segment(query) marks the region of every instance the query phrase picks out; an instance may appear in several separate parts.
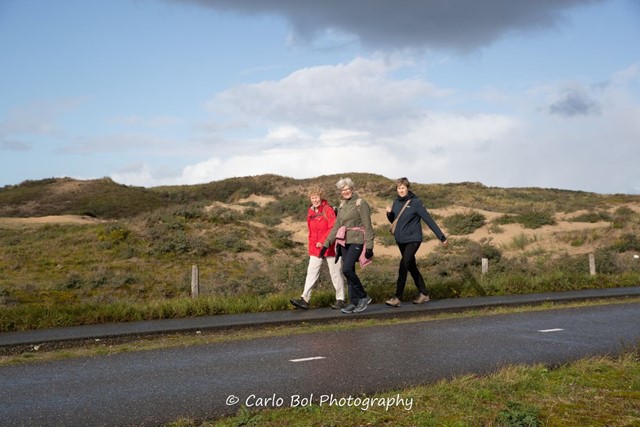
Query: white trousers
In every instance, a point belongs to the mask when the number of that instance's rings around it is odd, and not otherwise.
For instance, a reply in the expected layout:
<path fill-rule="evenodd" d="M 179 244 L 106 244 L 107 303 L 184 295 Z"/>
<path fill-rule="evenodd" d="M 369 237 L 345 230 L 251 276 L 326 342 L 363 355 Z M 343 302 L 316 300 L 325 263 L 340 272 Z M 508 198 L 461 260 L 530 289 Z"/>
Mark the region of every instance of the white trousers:
<path fill-rule="evenodd" d="M 336 300 L 345 300 L 344 281 L 342 274 L 342 259 L 339 259 L 337 263 L 335 261 L 335 257 L 326 257 L 326 261 L 328 265 L 332 282 L 336 292 Z M 306 301 L 310 301 L 312 290 L 319 277 L 323 259 L 315 256 L 310 256 L 305 283 L 304 290 L 302 296 Z"/>

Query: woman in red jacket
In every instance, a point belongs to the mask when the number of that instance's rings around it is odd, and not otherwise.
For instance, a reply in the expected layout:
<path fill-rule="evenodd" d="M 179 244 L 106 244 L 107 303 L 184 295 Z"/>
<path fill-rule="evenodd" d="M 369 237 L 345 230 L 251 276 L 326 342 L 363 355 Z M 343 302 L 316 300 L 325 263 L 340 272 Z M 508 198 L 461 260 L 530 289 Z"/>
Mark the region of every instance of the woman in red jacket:
<path fill-rule="evenodd" d="M 320 254 L 324 241 L 335 223 L 336 215 L 333 209 L 323 197 L 320 187 L 311 187 L 309 194 L 311 205 L 307 211 L 309 261 L 304 289 L 300 299 L 289 300 L 293 305 L 302 309 L 308 309 L 312 290 L 319 276 L 323 260 Z M 336 262 L 334 250 L 332 246 L 324 254 L 328 265 L 332 282 L 336 292 L 336 301 L 331 307 L 335 309 L 340 309 L 346 307 L 344 292 L 344 281 L 342 275 L 342 262 L 340 258 Z"/>

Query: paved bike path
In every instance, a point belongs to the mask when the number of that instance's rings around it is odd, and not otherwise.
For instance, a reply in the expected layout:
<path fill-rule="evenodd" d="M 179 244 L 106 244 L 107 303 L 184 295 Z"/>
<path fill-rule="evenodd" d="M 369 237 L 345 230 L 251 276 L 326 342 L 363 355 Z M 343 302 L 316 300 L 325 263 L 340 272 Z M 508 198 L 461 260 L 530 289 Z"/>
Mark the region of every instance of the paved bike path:
<path fill-rule="evenodd" d="M 567 302 L 605 298 L 640 297 L 640 286 L 630 287 L 597 289 L 517 295 L 461 298 L 434 300 L 420 305 L 404 302 L 402 307 L 394 308 L 381 304 L 371 304 L 364 313 L 352 314 L 343 314 L 338 310 L 323 308 L 304 310 L 295 309 L 269 312 L 233 314 L 173 319 L 166 319 L 120 323 L 90 325 L 19 332 L 9 332 L 0 334 L 0 348 L 25 345 L 39 345 L 55 342 L 64 342 L 139 336 L 210 330 L 221 330 L 235 328 L 269 326 L 303 322 L 312 323 L 328 322 L 352 317 L 363 318 L 380 318 L 462 311 L 492 307 L 509 306 L 532 305 L 548 302 Z"/>

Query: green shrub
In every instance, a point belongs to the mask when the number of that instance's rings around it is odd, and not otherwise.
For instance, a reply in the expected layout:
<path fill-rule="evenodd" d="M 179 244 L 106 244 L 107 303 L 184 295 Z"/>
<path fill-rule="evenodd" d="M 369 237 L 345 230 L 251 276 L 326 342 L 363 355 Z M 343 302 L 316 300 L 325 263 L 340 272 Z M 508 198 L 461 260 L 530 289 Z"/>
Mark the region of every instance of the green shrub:
<path fill-rule="evenodd" d="M 396 245 L 394 235 L 390 233 L 390 223 L 385 223 L 385 224 L 375 227 L 374 231 L 376 244 L 380 244 L 384 246 L 392 246 Z"/>
<path fill-rule="evenodd" d="M 556 221 L 553 212 L 543 211 L 531 210 L 518 215 L 517 216 L 517 222 L 521 224 L 526 228 L 532 229 L 536 229 L 546 225 L 555 225 Z"/>
<path fill-rule="evenodd" d="M 127 228 L 120 224 L 116 223 L 111 223 L 113 224 L 108 224 L 99 228 L 97 232 L 97 236 L 99 241 L 104 242 L 111 245 L 117 245 L 126 241 L 129 236 L 131 232 Z"/>
<path fill-rule="evenodd" d="M 214 253 L 237 253 L 246 251 L 250 249 L 250 247 L 246 242 L 245 238 L 237 233 L 233 232 L 227 232 L 215 236 L 211 241 L 211 251 Z"/>
<path fill-rule="evenodd" d="M 422 200 L 423 200 L 428 209 L 435 209 L 447 207 L 453 204 L 453 196 L 455 192 L 455 188 L 451 186 L 434 184 L 436 185 L 425 186 L 423 185 L 413 185 L 412 188 L 413 192 Z"/>
<path fill-rule="evenodd" d="M 496 218 L 492 222 L 499 225 L 505 225 L 518 223 L 517 216 L 515 215 L 510 215 L 506 214 Z"/>
<path fill-rule="evenodd" d="M 449 290 L 449 297 L 464 295 L 481 295 L 475 282 L 474 273 L 479 273 L 483 258 L 487 258 L 493 263 L 498 263 L 502 257 L 502 252 L 488 241 L 476 242 L 466 239 L 449 239 L 449 248 L 441 248 L 429 254 L 423 262 L 429 273 L 445 280 L 443 286 Z M 447 295 L 446 291 L 440 291 L 440 295 Z M 463 290 L 472 289 L 468 292 Z"/>
<path fill-rule="evenodd" d="M 573 217 L 568 220 L 571 222 L 578 222 L 595 223 L 605 221 L 611 221 L 612 217 L 609 213 L 604 211 L 596 210 L 597 211 L 592 211 Z"/>
<path fill-rule="evenodd" d="M 614 216 L 618 218 L 630 219 L 631 218 L 638 215 L 635 211 L 626 206 L 621 206 L 614 211 Z"/>
<path fill-rule="evenodd" d="M 612 249 L 618 252 L 636 251 L 640 251 L 640 240 L 636 234 L 629 233 L 625 233 L 616 240 L 612 246 Z"/>
<path fill-rule="evenodd" d="M 539 418 L 540 416 L 540 410 L 532 406 L 510 401 L 507 403 L 507 407 L 499 412 L 496 418 L 497 425 L 508 427 L 538 427 L 542 424 Z"/>
<path fill-rule="evenodd" d="M 526 228 L 533 229 L 539 228 L 545 225 L 556 225 L 555 214 L 551 211 L 528 208 L 528 209 L 519 214 L 513 215 L 503 215 L 492 221 L 497 224 L 502 225 L 518 223 Z"/>
<path fill-rule="evenodd" d="M 578 247 L 588 243 L 594 243 L 602 237 L 602 231 L 597 229 L 584 229 L 582 230 L 575 230 L 567 232 L 555 233 L 555 237 L 556 237 L 558 241 L 569 244 L 574 247 Z"/>
<path fill-rule="evenodd" d="M 291 240 L 291 232 L 283 231 L 278 230 L 270 239 L 270 241 L 275 249 L 288 249 L 294 247 L 299 244 Z"/>
<path fill-rule="evenodd" d="M 455 214 L 444 218 L 443 223 L 449 233 L 455 235 L 463 235 L 470 234 L 485 224 L 486 217 L 478 212 L 471 211 L 459 214 Z"/>
<path fill-rule="evenodd" d="M 244 216 L 251 217 L 251 215 L 246 215 L 246 210 L 244 215 L 240 215 L 235 211 L 231 209 L 222 207 L 216 206 L 209 209 L 205 218 L 209 223 L 217 225 L 222 225 L 234 223 L 237 220 Z"/>
<path fill-rule="evenodd" d="M 537 239 L 535 236 L 531 237 L 528 236 L 523 233 L 517 235 L 512 237 L 510 243 L 506 244 L 505 247 L 512 250 L 521 250 L 525 249 L 525 247 L 531 243 L 536 241 Z"/>
<path fill-rule="evenodd" d="M 616 229 L 621 229 L 631 222 L 635 217 L 637 222 L 639 215 L 634 211 L 626 206 L 621 206 L 615 210 L 612 221 L 612 227 Z"/>
<path fill-rule="evenodd" d="M 596 268 L 596 272 L 599 274 L 614 274 L 621 273 L 615 252 L 607 249 L 602 248 L 595 251 L 594 253 Z"/>
<path fill-rule="evenodd" d="M 153 243 L 151 247 L 151 254 L 155 255 L 172 254 L 186 254 L 189 250 L 189 242 L 186 233 L 183 231 L 174 231 L 165 233 L 159 232 L 154 234 Z"/>
<path fill-rule="evenodd" d="M 201 235 L 189 235 L 187 238 L 187 243 L 189 251 L 192 254 L 200 257 L 204 257 L 208 255 L 212 252 L 212 248 L 208 240 L 205 236 Z"/>
<path fill-rule="evenodd" d="M 501 226 L 494 222 L 493 222 L 489 225 L 488 229 L 489 233 L 494 234 L 500 234 L 504 232 L 505 231 L 504 228 L 500 227 Z"/>
<path fill-rule="evenodd" d="M 67 279 L 56 288 L 59 290 L 69 290 L 80 289 L 84 284 L 82 277 L 76 273 L 72 273 L 66 278 Z"/>

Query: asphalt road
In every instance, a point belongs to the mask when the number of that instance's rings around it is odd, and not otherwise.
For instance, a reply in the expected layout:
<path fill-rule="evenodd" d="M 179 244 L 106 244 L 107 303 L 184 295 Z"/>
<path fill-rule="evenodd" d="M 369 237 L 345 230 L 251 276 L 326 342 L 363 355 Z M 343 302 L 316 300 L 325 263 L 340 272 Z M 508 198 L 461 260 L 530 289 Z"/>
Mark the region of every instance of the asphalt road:
<path fill-rule="evenodd" d="M 86 358 L 0 368 L 0 419 L 3 426 L 159 425 L 183 417 L 202 419 L 236 413 L 242 404 L 252 408 L 315 405 L 365 405 L 360 394 L 398 389 L 467 373 L 486 373 L 508 364 L 528 364 L 540 362 L 555 365 L 593 355 L 615 354 L 640 342 L 640 302 L 590 307 L 558 309 L 539 312 L 464 318 L 364 328 L 347 331 L 309 334 Z M 400 395 L 394 405 L 410 410 L 422 405 Z"/>

